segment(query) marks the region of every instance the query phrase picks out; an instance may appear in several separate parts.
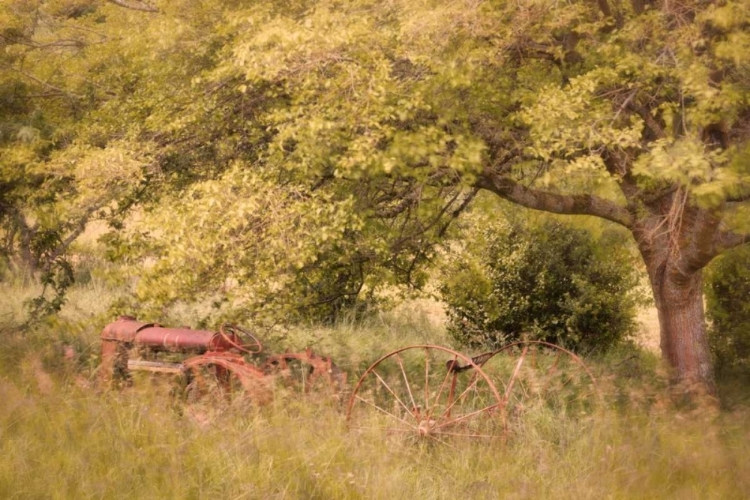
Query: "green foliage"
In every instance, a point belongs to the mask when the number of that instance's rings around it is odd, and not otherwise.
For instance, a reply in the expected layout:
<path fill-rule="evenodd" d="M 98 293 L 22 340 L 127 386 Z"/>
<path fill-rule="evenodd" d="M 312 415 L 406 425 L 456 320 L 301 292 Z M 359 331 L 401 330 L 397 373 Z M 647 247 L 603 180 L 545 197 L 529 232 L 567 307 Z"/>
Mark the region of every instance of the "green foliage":
<path fill-rule="evenodd" d="M 715 357 L 717 374 L 721 376 L 741 375 L 743 377 L 750 377 L 750 299 L 750 248 L 744 247 L 724 255 L 711 265 L 707 274 L 704 288 L 706 297 L 707 315 L 710 321 L 709 336 L 710 347 Z"/>
<path fill-rule="evenodd" d="M 36 235 L 51 231 L 59 235 L 60 255 L 90 221 L 103 218 L 115 231 L 107 237 L 111 259 L 133 267 L 121 277 L 134 291 L 122 308 L 158 317 L 175 305 L 214 301 L 214 315 L 263 316 L 272 322 L 333 318 L 347 309 L 375 301 L 383 289 L 399 285 L 422 288 L 427 276 L 424 267 L 435 255 L 435 244 L 474 196 L 473 183 L 487 171 L 496 170 L 514 182 L 556 194 L 591 193 L 623 206 L 623 196 L 616 186 L 626 178 L 644 200 L 657 199 L 668 183 L 684 186 L 689 203 L 712 208 L 747 192 L 746 129 L 748 95 L 746 5 L 738 0 L 709 6 L 693 0 L 638 9 L 629 5 L 614 5 L 610 14 L 599 12 L 604 2 L 575 4 L 546 1 L 527 3 L 303 0 L 246 2 L 188 1 L 159 2 L 159 12 L 143 12 L 100 1 L 11 0 L 0 6 L 0 229 L 7 266 L 41 264 L 30 246 Z M 612 157 L 633 165 L 632 172 L 612 167 Z M 636 199 L 630 213 L 647 211 Z M 739 208 L 734 227 L 748 219 Z"/>
<path fill-rule="evenodd" d="M 469 245 L 458 254 L 451 256 L 441 290 L 442 299 L 448 304 L 448 329 L 452 336 L 464 344 L 494 348 L 519 339 L 545 340 L 579 351 L 606 350 L 634 332 L 638 277 L 622 244 L 603 245 L 586 231 L 548 220 L 538 225 L 527 223 L 495 224 L 483 229 L 481 241 Z"/>
<path fill-rule="evenodd" d="M 31 321 L 38 321 L 48 316 L 59 312 L 62 308 L 66 301 L 66 294 L 69 288 L 74 284 L 75 280 L 73 268 L 69 261 L 62 257 L 58 257 L 45 263 L 45 267 L 41 273 L 39 280 L 43 287 L 42 291 L 39 295 L 28 301 L 27 306 L 29 310 L 29 316 Z"/>

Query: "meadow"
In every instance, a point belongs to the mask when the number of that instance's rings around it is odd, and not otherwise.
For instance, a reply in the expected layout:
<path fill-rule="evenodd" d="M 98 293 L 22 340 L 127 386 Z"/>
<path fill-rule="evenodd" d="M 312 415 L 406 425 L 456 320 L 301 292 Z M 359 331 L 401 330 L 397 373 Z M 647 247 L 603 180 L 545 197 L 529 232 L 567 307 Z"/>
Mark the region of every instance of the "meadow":
<path fill-rule="evenodd" d="M 159 376 L 137 377 L 132 387 L 116 390 L 96 386 L 100 330 L 108 322 L 107 307 L 114 293 L 101 280 L 94 279 L 73 289 L 67 304 L 57 319 L 30 327 L 23 325 L 23 301 L 36 291 L 21 281 L 0 283 L 0 499 L 79 499 L 318 498 L 429 499 L 458 498 L 613 498 L 738 499 L 750 497 L 750 462 L 746 457 L 750 436 L 750 411 L 741 390 L 725 391 L 722 406 L 684 404 L 671 398 L 656 355 L 633 345 L 587 359 L 603 387 L 606 404 L 598 413 L 583 420 L 548 414 L 533 415 L 513 425 L 506 439 L 489 442 L 464 440 L 447 445 L 373 432 L 354 432 L 347 424 L 342 404 L 330 398 L 279 393 L 269 406 L 258 407 L 240 402 L 209 418 L 196 418 L 173 393 L 171 381 Z M 348 374 L 350 386 L 368 364 L 392 348 L 426 342 L 451 346 L 434 307 L 424 302 L 410 302 L 394 311 L 330 327 L 304 326 L 273 333 L 270 343 L 277 349 L 310 347 L 332 356 Z"/>

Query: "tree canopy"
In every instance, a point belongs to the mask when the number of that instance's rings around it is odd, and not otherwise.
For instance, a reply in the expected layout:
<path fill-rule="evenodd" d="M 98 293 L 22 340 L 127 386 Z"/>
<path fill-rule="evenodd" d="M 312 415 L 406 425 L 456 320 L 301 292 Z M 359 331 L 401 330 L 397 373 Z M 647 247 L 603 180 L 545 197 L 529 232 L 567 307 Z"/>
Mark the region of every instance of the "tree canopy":
<path fill-rule="evenodd" d="M 80 0 L 76 2 L 11 0 L 0 9 L 1 117 L 0 204 L 6 254 L 27 261 L 54 260 L 92 217 L 108 219 L 118 231 L 111 239 L 114 256 L 140 262 L 135 302 L 154 314 L 170 303 L 214 297 L 218 306 L 288 318 L 322 307 L 327 315 L 388 283 L 421 284 L 423 267 L 452 220 L 467 208 L 479 189 L 525 207 L 558 213 L 594 215 L 630 230 L 647 268 L 660 317 L 663 353 L 681 379 L 712 388 L 701 297 L 701 270 L 719 253 L 749 241 L 750 153 L 750 44 L 748 3 L 741 1 L 614 2 L 394 1 L 153 2 Z M 34 242 L 53 241 L 43 253 Z"/>

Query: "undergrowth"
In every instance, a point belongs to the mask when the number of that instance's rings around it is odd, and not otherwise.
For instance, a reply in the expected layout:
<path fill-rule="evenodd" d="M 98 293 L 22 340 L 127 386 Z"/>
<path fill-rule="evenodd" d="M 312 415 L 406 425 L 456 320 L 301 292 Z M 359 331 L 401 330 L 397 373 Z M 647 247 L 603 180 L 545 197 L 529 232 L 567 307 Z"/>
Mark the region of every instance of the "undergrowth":
<path fill-rule="evenodd" d="M 347 425 L 343 404 L 325 398 L 279 395 L 269 406 L 234 405 L 212 419 L 197 419 L 174 394 L 172 381 L 163 376 L 138 377 L 132 387 L 116 391 L 96 386 L 99 331 L 111 318 L 106 317 L 107 289 L 94 281 L 77 290 L 59 317 L 24 330 L 20 321 L 2 323 L 0 333 L 0 498 L 17 499 L 120 498 L 157 499 L 224 498 L 427 499 L 458 498 L 614 498 L 737 499 L 750 497 L 750 464 L 745 456 L 750 437 L 750 411 L 739 402 L 720 411 L 712 407 L 680 407 L 670 400 L 657 358 L 627 345 L 589 362 L 601 381 L 607 404 L 595 417 L 582 421 L 548 413 L 528 415 L 514 425 L 506 438 L 491 443 L 458 441 L 443 445 L 374 432 L 356 432 Z M 332 356 L 350 376 L 349 387 L 368 364 L 391 349 L 418 343 L 450 344 L 444 330 L 423 309 L 406 305 L 402 310 L 330 327 L 305 327 L 267 332 L 271 349 L 298 349 L 308 346 Z M 6 316 L 8 303 L 24 294 L 5 294 Z"/>

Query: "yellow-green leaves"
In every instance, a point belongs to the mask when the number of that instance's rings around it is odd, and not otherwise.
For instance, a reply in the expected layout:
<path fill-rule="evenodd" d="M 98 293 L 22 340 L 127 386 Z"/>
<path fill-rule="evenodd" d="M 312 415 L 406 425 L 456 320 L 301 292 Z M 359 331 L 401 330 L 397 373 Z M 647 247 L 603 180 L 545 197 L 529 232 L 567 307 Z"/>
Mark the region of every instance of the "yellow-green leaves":
<path fill-rule="evenodd" d="M 254 172 L 252 166 L 237 163 L 219 179 L 199 183 L 172 199 L 132 229 L 138 232 L 147 230 L 158 245 L 142 254 L 142 258 L 153 263 L 142 272 L 137 294 L 148 308 L 158 308 L 176 301 L 192 301 L 222 293 L 229 307 L 245 309 L 246 313 L 261 316 L 279 314 L 282 310 L 291 314 L 307 304 L 297 302 L 303 297 L 299 275 L 301 269 L 315 267 L 320 259 L 350 259 L 344 234 L 359 232 L 362 222 L 353 205 L 355 200 L 350 196 L 337 197 L 323 191 L 311 193 L 297 185 L 279 186 L 274 180 Z"/>
<path fill-rule="evenodd" d="M 551 84 L 543 88 L 519 114 L 520 119 L 530 128 L 532 143 L 529 149 L 535 155 L 548 161 L 554 158 L 572 157 L 584 153 L 597 153 L 606 148 L 615 148 L 624 149 L 639 145 L 644 124 L 640 119 L 613 109 L 610 101 L 599 96 L 601 87 L 596 73 L 571 80 L 570 85 L 563 88 Z M 623 100 L 636 98 L 637 90 L 624 89 L 620 91 Z"/>
<path fill-rule="evenodd" d="M 718 206 L 729 194 L 750 182 L 750 175 L 737 168 L 728 168 L 727 159 L 734 151 L 725 152 L 707 149 L 696 137 L 684 137 L 676 140 L 665 139 L 654 142 L 649 153 L 641 156 L 634 166 L 634 173 L 652 181 L 664 181 L 685 186 L 694 196 L 698 204 L 705 207 Z"/>

